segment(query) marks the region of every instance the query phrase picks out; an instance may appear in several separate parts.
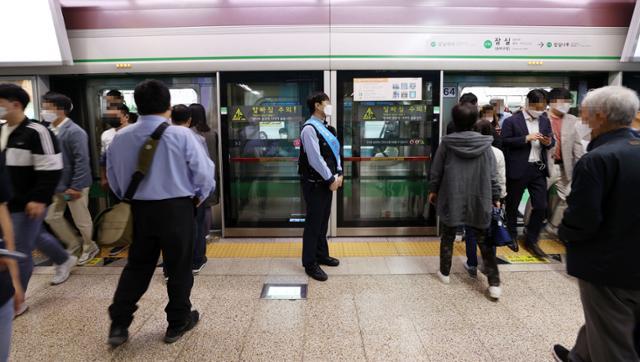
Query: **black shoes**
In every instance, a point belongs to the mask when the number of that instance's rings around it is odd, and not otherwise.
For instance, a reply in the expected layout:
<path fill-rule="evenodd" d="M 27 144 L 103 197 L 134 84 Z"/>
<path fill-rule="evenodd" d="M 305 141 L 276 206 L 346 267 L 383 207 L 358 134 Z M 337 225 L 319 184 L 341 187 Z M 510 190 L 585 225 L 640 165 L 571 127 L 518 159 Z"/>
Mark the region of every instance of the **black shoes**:
<path fill-rule="evenodd" d="M 202 263 L 194 264 L 192 266 L 192 272 L 194 276 L 200 274 L 198 273 L 203 270 L 206 265 L 207 261 L 208 261 L 206 257 L 205 257 L 203 262 Z"/>
<path fill-rule="evenodd" d="M 112 325 L 110 329 L 108 340 L 109 345 L 115 348 L 121 345 L 127 341 L 129 336 L 128 332 L 128 328 L 114 325 Z"/>
<path fill-rule="evenodd" d="M 554 357 L 557 362 L 569 362 L 569 357 L 570 351 L 561 345 L 554 345 L 552 350 L 553 354 Z"/>
<path fill-rule="evenodd" d="M 543 259 L 548 257 L 548 255 L 541 249 L 537 243 L 535 244 L 525 244 L 525 248 L 528 252 L 537 257 Z"/>
<path fill-rule="evenodd" d="M 177 341 L 187 332 L 191 330 L 196 326 L 199 321 L 200 316 L 198 310 L 190 311 L 188 322 L 184 326 L 177 328 L 168 328 L 165 335 L 164 340 L 165 343 L 169 344 L 173 343 Z"/>
<path fill-rule="evenodd" d="M 305 271 L 308 276 L 318 281 L 326 281 L 328 278 L 327 274 L 322 270 L 318 264 L 314 264 L 314 265 L 307 267 L 305 267 Z"/>
<path fill-rule="evenodd" d="M 324 258 L 318 259 L 318 264 L 323 265 L 329 266 L 331 267 L 335 267 L 339 266 L 340 263 L 338 259 L 331 257 L 328 257 Z"/>
<path fill-rule="evenodd" d="M 518 252 L 519 250 L 519 246 L 518 241 L 514 238 L 512 242 L 508 245 L 508 248 L 512 250 L 514 252 Z"/>

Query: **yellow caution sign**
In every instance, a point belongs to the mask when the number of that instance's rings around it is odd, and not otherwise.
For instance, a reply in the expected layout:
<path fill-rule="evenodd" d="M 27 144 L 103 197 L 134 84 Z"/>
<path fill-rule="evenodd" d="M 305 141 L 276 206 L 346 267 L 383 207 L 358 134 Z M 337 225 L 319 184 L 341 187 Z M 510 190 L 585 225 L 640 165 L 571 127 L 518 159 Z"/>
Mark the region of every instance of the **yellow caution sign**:
<path fill-rule="evenodd" d="M 99 264 L 103 259 L 101 258 L 93 258 L 88 262 L 84 265 L 91 266 L 95 266 Z"/>
<path fill-rule="evenodd" d="M 246 118 L 244 114 L 239 107 L 237 109 L 232 118 L 232 121 L 246 121 Z"/>
<path fill-rule="evenodd" d="M 546 259 L 540 258 L 530 255 L 508 255 L 510 256 L 504 255 L 506 256 L 500 256 L 501 258 L 506 260 L 507 261 L 512 264 L 546 264 L 550 262 Z"/>
<path fill-rule="evenodd" d="M 371 107 L 368 107 L 367 111 L 365 112 L 363 116 L 363 120 L 374 120 L 377 118 Z"/>

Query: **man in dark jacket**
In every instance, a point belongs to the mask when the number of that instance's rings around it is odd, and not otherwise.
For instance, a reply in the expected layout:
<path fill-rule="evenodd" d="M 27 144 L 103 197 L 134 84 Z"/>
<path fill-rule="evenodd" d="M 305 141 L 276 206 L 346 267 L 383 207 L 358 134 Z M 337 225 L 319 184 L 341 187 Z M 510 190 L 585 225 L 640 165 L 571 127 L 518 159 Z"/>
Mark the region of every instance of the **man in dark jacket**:
<path fill-rule="evenodd" d="M 638 235 L 640 195 L 637 191 L 640 179 L 640 140 L 632 136 L 629 126 L 640 104 L 635 92 L 623 87 L 609 86 L 588 93 L 582 104 L 582 119 L 592 130 L 588 153 L 579 160 L 574 170 L 572 189 L 567 201 L 568 205 L 558 235 L 567 245 L 567 272 L 577 278 L 586 321 L 579 333 L 574 348 L 570 351 L 559 345 L 554 346 L 554 353 L 559 361 L 639 361 L 640 357 L 634 346 L 634 331 L 640 320 L 640 270 L 636 260 L 640 252 L 640 233 Z"/>
<path fill-rule="evenodd" d="M 525 189 L 528 189 L 532 204 L 532 211 L 525 238 L 525 248 L 532 254 L 539 257 L 547 256 L 538 245 L 538 237 L 543 225 L 547 208 L 547 180 L 549 176 L 547 160 L 547 150 L 555 145 L 551 124 L 544 111 L 547 104 L 545 90 L 535 89 L 528 93 L 526 110 L 517 113 L 504 121 L 501 132 L 505 157 L 507 177 L 507 197 L 506 201 L 507 225 L 514 240 L 517 236 L 517 222 L 518 208 Z"/>
<path fill-rule="evenodd" d="M 493 137 L 470 131 L 478 117 L 477 107 L 471 104 L 459 104 L 452 109 L 452 116 L 457 132 L 444 137 L 436 153 L 430 172 L 430 185 L 429 202 L 437 206 L 437 211 L 443 226 L 440 250 L 440 269 L 437 275 L 443 283 L 448 284 L 456 229 L 460 226 L 465 225 L 473 229 L 478 238 L 478 244 L 480 248 L 489 282 L 489 293 L 492 298 L 498 299 L 501 293 L 499 276 L 494 249 L 485 243 L 484 235 L 491 221 L 492 202 L 499 205 L 500 189 L 497 174 L 496 160 L 491 147 Z"/>

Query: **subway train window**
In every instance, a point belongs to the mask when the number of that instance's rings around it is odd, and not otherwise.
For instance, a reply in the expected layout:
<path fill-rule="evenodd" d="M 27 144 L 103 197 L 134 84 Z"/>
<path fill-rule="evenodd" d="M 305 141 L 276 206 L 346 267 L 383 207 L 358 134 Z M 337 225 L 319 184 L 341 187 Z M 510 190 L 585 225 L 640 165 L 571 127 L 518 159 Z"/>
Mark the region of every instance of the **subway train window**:
<path fill-rule="evenodd" d="M 320 76 L 306 77 L 298 73 L 293 77 L 288 77 L 289 73 L 280 75 L 276 74 L 259 76 L 246 73 L 240 73 L 221 77 L 221 105 L 226 111 L 226 123 L 223 109 L 223 154 L 230 155 L 225 161 L 225 189 L 229 190 L 226 196 L 225 221 L 227 227 L 262 227 L 283 228 L 302 227 L 304 220 L 304 208 L 297 170 L 300 127 L 309 116 L 305 103 L 308 96 L 315 91 L 322 88 Z"/>
<path fill-rule="evenodd" d="M 170 88 L 171 100 L 171 105 L 182 104 L 188 105 L 194 103 L 198 103 L 198 94 L 195 89 L 189 88 Z M 133 113 L 137 113 L 137 109 L 134 98 L 134 89 L 123 89 L 119 91 L 122 93 L 125 103 Z M 102 89 L 101 105 L 101 109 L 105 110 L 107 106 L 106 96 L 110 89 Z"/>
<path fill-rule="evenodd" d="M 30 95 L 31 101 L 28 105 L 25 110 L 25 114 L 28 118 L 33 119 L 37 119 L 41 118 L 37 115 L 37 110 L 36 106 L 39 102 L 35 95 L 34 88 L 34 83 L 32 79 L 18 79 L 12 78 L 6 79 L 0 78 L 0 83 L 9 83 L 17 85 L 21 87 Z"/>
<path fill-rule="evenodd" d="M 383 74 L 362 72 L 345 74 L 338 79 L 339 95 L 338 129 L 343 142 L 345 175 L 344 187 L 338 200 L 338 228 L 363 227 L 384 227 L 388 226 L 423 227 L 428 225 L 429 207 L 426 201 L 427 187 L 425 182 L 433 143 L 434 108 L 438 83 L 428 74 Z"/>
<path fill-rule="evenodd" d="M 540 87 L 495 87 L 475 86 L 473 87 L 467 87 L 463 88 L 460 94 L 471 93 L 475 94 L 478 99 L 478 104 L 480 107 L 487 104 L 490 104 L 492 100 L 501 99 L 505 107 L 504 111 L 511 113 L 516 112 L 525 106 L 526 102 L 526 96 L 531 90 Z M 541 87 L 547 91 L 551 91 L 551 87 Z"/>

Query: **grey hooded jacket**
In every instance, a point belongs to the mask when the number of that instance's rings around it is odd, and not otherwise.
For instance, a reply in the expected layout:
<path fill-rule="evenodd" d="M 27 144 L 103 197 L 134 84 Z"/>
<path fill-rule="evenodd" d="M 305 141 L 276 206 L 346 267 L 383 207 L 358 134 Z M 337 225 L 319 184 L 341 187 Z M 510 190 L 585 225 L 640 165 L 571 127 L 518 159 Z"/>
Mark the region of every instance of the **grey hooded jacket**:
<path fill-rule="evenodd" d="M 431 166 L 430 175 L 430 192 L 437 192 L 437 212 L 441 222 L 448 226 L 456 226 L 465 225 L 477 228 L 484 229 L 489 227 L 491 219 L 492 202 L 500 199 L 500 186 L 498 180 L 496 159 L 491 148 L 493 137 L 484 135 L 471 131 L 464 131 L 451 134 L 443 137 Z"/>

